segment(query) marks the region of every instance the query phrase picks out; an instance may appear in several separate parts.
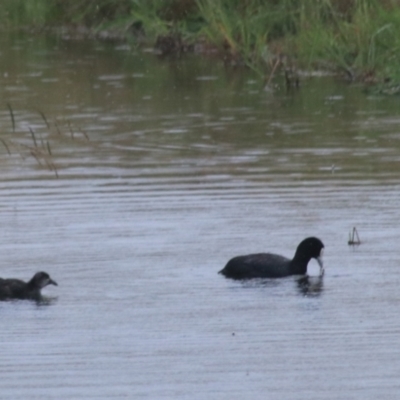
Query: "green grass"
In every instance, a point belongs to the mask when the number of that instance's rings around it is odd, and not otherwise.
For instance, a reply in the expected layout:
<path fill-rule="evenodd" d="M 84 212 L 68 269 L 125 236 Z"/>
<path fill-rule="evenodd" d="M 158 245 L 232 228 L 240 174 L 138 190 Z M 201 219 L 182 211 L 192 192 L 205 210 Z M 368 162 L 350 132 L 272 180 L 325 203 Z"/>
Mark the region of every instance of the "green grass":
<path fill-rule="evenodd" d="M 3 28 L 5 27 L 18 27 L 26 25 L 43 25 L 48 19 L 50 10 L 48 6 L 44 1 L 38 0 L 33 0 L 25 2 L 24 1 L 2 0 L 0 7 L 0 22 Z"/>
<path fill-rule="evenodd" d="M 336 15 L 332 12 L 332 16 L 327 25 L 322 18 L 317 19 L 311 23 L 307 23 L 305 16 L 300 23 L 298 33 L 294 39 L 296 52 L 301 60 L 309 65 L 319 62 L 328 62 L 333 66 L 343 69 L 350 75 L 356 75 L 358 70 L 363 73 L 378 74 L 393 76 L 397 73 L 397 55 L 400 44 L 400 8 L 396 5 L 383 7 L 379 1 L 358 1 L 349 15 Z"/>
<path fill-rule="evenodd" d="M 1 0 L 0 5 L 0 22 L 3 28 L 8 26 L 8 28 L 57 26 L 61 23 L 68 24 L 85 24 L 92 27 L 118 20 L 128 13 L 129 15 L 131 8 L 131 0 L 28 0 Z"/>
<path fill-rule="evenodd" d="M 376 78 L 388 78 L 400 82 L 399 52 L 400 46 L 400 0 L 28 0 L 3 0 L 0 4 L 0 22 L 3 27 L 35 27 L 83 24 L 91 28 L 98 29 L 113 27 L 125 32 L 133 32 L 127 28 L 134 26 L 144 33 L 149 41 L 155 43 L 158 37 L 168 35 L 188 43 L 205 42 L 233 60 L 244 63 L 264 75 L 278 66 L 287 67 L 288 63 L 296 68 L 326 68 L 344 71 L 352 80 L 369 76 Z"/>

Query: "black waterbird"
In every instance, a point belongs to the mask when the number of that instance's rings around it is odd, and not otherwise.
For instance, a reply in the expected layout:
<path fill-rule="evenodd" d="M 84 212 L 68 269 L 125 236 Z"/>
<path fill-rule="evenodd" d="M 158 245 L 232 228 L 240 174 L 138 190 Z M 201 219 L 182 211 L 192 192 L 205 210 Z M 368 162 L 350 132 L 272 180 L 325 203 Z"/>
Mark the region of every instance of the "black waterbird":
<path fill-rule="evenodd" d="M 316 259 L 320 267 L 320 275 L 323 275 L 324 271 L 322 257 L 324 245 L 321 240 L 315 237 L 310 237 L 303 240 L 298 246 L 294 256 L 291 260 L 280 255 L 268 253 L 262 253 L 239 256 L 232 258 L 219 273 L 223 274 L 226 278 L 239 279 L 264 278 L 279 278 L 294 275 L 305 275 L 307 272 L 307 266 L 312 257 Z"/>
<path fill-rule="evenodd" d="M 41 289 L 48 285 L 52 285 L 59 286 L 56 282 L 50 278 L 49 274 L 45 272 L 37 272 L 30 281 L 26 282 L 18 279 L 6 279 L 0 278 L 0 300 L 20 299 L 37 300 L 41 300 Z"/>

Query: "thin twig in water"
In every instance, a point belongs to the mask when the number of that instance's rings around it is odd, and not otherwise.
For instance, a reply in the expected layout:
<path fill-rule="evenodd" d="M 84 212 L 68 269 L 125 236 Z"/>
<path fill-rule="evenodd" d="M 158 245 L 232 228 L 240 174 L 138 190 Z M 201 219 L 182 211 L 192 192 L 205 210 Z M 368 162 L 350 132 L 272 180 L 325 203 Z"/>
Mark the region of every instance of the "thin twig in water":
<path fill-rule="evenodd" d="M 46 117 L 45 118 L 45 114 L 39 110 L 38 111 L 45 123 L 48 129 L 50 129 L 50 127 Z"/>
<path fill-rule="evenodd" d="M 59 178 L 58 171 L 54 163 L 50 160 L 48 158 L 45 154 L 43 154 L 39 148 L 30 148 L 30 153 L 36 160 L 38 164 L 42 167 L 43 167 L 41 160 L 42 159 L 47 167 L 50 171 L 54 171 L 56 177 Z"/>
<path fill-rule="evenodd" d="M 87 141 L 91 141 L 90 140 L 86 132 L 84 131 L 79 127 L 78 128 L 78 129 L 83 135 L 86 139 Z"/>
<path fill-rule="evenodd" d="M 57 122 L 55 122 L 55 126 L 58 134 L 61 135 L 61 133 L 58 126 Z"/>
<path fill-rule="evenodd" d="M 71 135 L 71 139 L 74 139 L 74 134 L 72 129 L 71 124 L 72 123 L 68 122 L 68 126 L 70 130 Z"/>
<path fill-rule="evenodd" d="M 50 171 L 56 170 L 54 163 L 53 163 L 47 159 L 45 157 L 44 160 L 47 166 Z"/>
<path fill-rule="evenodd" d="M 11 155 L 11 153 L 7 144 L 5 140 L 1 139 L 0 140 L 6 149 L 9 155 Z"/>
<path fill-rule="evenodd" d="M 47 147 L 48 153 L 51 157 L 52 155 L 52 154 L 49 142 L 47 140 Z"/>
<path fill-rule="evenodd" d="M 30 130 L 33 140 L 35 148 L 36 146 L 37 148 L 37 143 L 34 131 L 33 132 L 32 128 L 29 127 L 29 132 Z"/>
<path fill-rule="evenodd" d="M 59 177 L 57 168 L 56 167 L 54 163 L 45 156 L 43 154 L 43 158 L 46 163 L 46 164 L 50 171 L 54 171 L 55 174 L 57 178 Z"/>
<path fill-rule="evenodd" d="M 8 107 L 12 123 L 13 133 L 15 133 L 15 120 L 13 111 L 11 106 L 10 103 L 7 103 L 7 107 Z"/>
<path fill-rule="evenodd" d="M 348 245 L 360 245 L 361 243 L 356 227 L 353 227 L 352 233 L 351 231 L 349 234 L 349 238 Z"/>
<path fill-rule="evenodd" d="M 38 152 L 34 150 L 36 149 L 31 149 L 30 151 L 31 155 L 35 158 L 39 165 L 42 166 L 42 163 L 41 163 L 37 153 Z"/>

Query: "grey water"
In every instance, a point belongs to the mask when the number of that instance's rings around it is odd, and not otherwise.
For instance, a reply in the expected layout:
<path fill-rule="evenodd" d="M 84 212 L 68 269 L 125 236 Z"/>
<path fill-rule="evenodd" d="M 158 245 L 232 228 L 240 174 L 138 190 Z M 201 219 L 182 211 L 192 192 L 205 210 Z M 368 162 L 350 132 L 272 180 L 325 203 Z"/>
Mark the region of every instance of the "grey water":
<path fill-rule="evenodd" d="M 400 99 L 369 95 L 356 85 L 347 85 L 332 78 L 303 78 L 299 89 L 288 93 L 278 79 L 273 91 L 265 90 L 262 80 L 248 71 L 232 68 L 217 60 L 195 55 L 174 59 L 160 59 L 148 49 L 137 50 L 128 44 L 73 41 L 51 38 L 4 35 L 1 40 L 0 93 L 4 105 L 0 110 L 0 173 L 1 276 L 28 280 L 39 269 L 48 272 L 60 285 L 43 289 L 47 302 L 38 304 L 27 301 L 0 302 L 0 361 L 1 399 L 120 399 L 392 399 L 398 396 L 400 367 L 400 246 Z M 308 282 L 294 277 L 277 280 L 239 282 L 227 280 L 217 273 L 233 255 L 270 251 L 291 257 L 300 241 L 310 235 L 321 237 L 325 245 L 325 277 L 318 278 L 319 265 L 311 261 Z M 363 244 L 351 247 L 346 243 L 352 228 L 356 226 Z"/>

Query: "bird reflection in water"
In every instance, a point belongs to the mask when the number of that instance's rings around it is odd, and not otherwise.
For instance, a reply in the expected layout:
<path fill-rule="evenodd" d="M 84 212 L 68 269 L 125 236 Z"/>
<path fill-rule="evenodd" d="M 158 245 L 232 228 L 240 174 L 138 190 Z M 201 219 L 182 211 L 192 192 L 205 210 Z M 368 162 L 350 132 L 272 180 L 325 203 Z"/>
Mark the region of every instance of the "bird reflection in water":
<path fill-rule="evenodd" d="M 300 293 L 301 294 L 308 297 L 315 297 L 320 296 L 323 290 L 323 275 L 311 277 L 307 275 L 302 277 L 297 280 L 297 286 Z"/>

